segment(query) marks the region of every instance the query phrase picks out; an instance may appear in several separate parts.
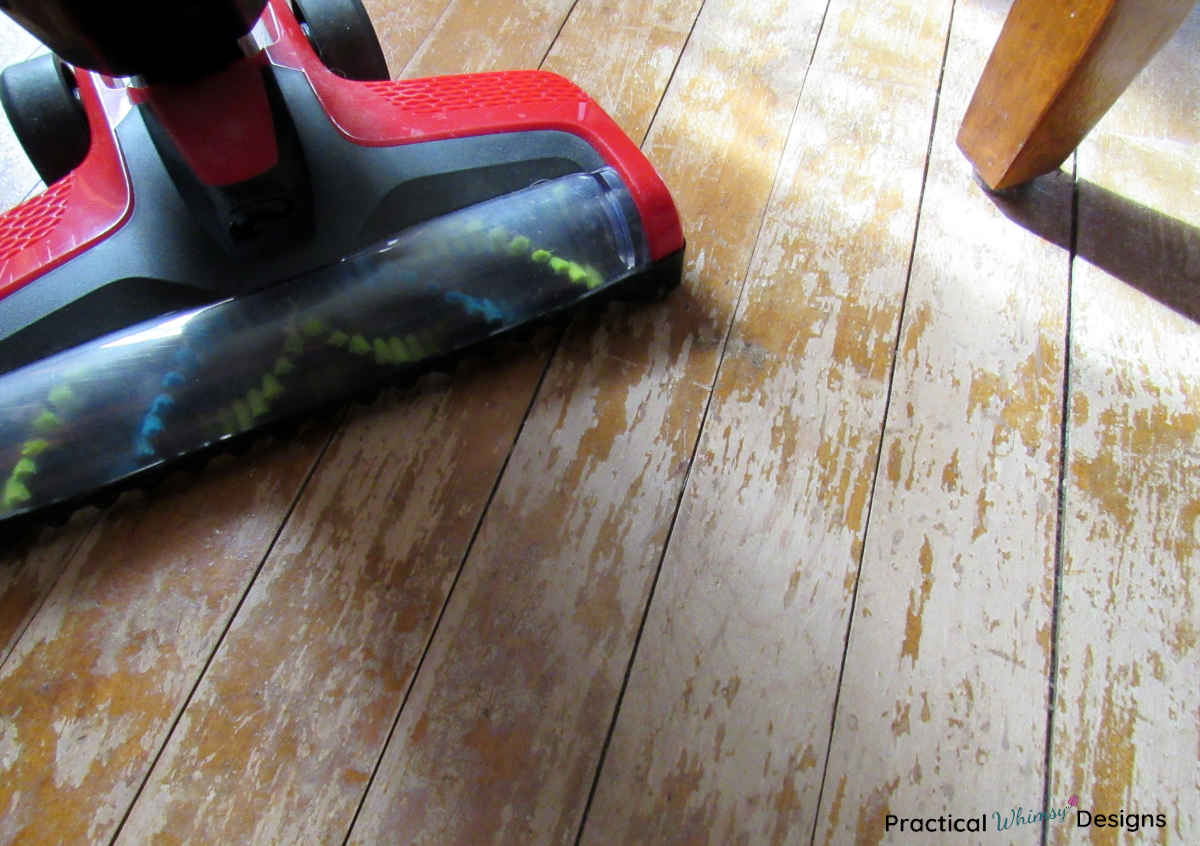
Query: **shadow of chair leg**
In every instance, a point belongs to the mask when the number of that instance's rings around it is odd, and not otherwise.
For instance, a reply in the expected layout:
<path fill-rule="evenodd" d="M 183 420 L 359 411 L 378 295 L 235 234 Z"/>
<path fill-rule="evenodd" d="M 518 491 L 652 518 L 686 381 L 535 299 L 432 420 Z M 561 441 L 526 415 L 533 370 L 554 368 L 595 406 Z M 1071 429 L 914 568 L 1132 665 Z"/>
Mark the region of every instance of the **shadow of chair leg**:
<path fill-rule="evenodd" d="M 1059 170 L 1014 189 L 990 194 L 1000 211 L 1021 226 L 1085 260 L 1194 321 L 1200 322 L 1200 228 L 1132 201 L 1086 180 L 1076 184 L 1068 174 Z M 1070 221 L 1060 210 L 1070 206 L 1071 192 L 1077 190 L 1075 235 Z"/>

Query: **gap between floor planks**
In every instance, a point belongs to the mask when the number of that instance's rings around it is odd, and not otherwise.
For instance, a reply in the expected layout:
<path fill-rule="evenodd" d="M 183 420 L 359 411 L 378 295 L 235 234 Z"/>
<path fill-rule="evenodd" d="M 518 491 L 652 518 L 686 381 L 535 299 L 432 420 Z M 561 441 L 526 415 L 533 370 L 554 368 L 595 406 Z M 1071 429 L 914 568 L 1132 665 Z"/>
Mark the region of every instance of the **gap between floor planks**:
<path fill-rule="evenodd" d="M 797 684 L 825 696 L 836 682 L 801 656 L 805 632 L 845 631 L 836 620 L 804 627 L 759 590 L 779 578 L 785 607 L 793 596 L 808 597 L 810 581 L 853 587 L 853 574 L 777 572 L 819 544 L 782 530 L 790 502 L 809 512 L 795 517 L 798 532 L 815 531 L 854 558 L 868 489 L 836 484 L 837 478 L 871 479 L 882 425 L 881 397 L 895 340 L 924 167 L 935 86 L 944 51 L 947 4 L 927 15 L 909 4 L 867 8 L 865 4 L 833 3 L 817 47 L 819 74 L 795 119 L 803 128 L 788 143 L 786 194 L 776 193 L 769 232 L 754 248 L 751 289 L 744 295 L 702 439 L 701 454 L 689 477 L 686 507 L 671 537 L 663 577 L 652 604 L 652 633 L 642 641 L 652 656 L 639 656 L 606 763 L 584 842 L 620 841 L 654 836 L 697 837 L 714 830 L 724 837 L 795 838 L 794 827 L 811 823 L 821 736 L 806 746 L 795 725 L 774 725 L 778 760 L 748 761 L 772 731 L 771 719 L 749 703 L 762 683 L 773 691 L 775 707 L 805 700 Z M 821 401 L 805 403 L 797 392 L 823 391 L 827 382 L 837 420 L 846 410 L 850 428 L 817 445 L 809 417 L 821 418 Z M 782 651 L 798 665 L 765 669 L 771 684 L 755 675 L 759 646 Z M 772 633 L 772 644 L 758 644 L 746 627 L 758 618 Z M 837 664 L 843 650 L 812 643 L 812 651 Z M 811 473 L 810 462 L 793 456 L 817 456 L 831 478 Z M 827 728 L 832 708 L 818 705 L 813 718 Z M 859 214 L 844 214 L 837 200 L 845 193 Z M 837 447 L 848 440 L 862 444 L 845 455 Z M 709 771 L 729 767 L 730 785 Z M 699 619 L 719 600 L 711 625 Z M 743 458 L 742 445 L 765 454 Z M 724 724 L 737 698 L 738 718 Z M 878 144 L 882 160 L 867 156 Z M 707 723 L 707 705 L 719 715 Z M 788 416 L 791 405 L 804 420 Z"/>

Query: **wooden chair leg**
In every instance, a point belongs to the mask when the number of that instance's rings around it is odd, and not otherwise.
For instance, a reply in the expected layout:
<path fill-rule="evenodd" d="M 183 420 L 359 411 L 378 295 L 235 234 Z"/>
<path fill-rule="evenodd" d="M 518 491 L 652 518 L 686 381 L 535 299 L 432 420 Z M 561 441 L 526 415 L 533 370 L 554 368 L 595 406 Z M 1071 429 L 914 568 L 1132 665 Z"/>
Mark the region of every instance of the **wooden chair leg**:
<path fill-rule="evenodd" d="M 983 181 L 994 190 L 1015 186 L 1058 167 L 1187 16 L 1196 0 L 1016 0 L 976 89 L 958 135 L 958 145 L 974 165 Z"/>

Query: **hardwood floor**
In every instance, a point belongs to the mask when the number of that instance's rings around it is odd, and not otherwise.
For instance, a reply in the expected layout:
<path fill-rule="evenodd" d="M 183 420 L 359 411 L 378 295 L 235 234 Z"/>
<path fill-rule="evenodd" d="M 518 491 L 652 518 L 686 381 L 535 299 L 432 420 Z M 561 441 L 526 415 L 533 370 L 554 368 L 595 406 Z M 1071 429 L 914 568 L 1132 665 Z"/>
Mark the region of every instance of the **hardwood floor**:
<path fill-rule="evenodd" d="M 29 536 L 4 536 L 0 550 L 0 843 L 870 843 L 947 842 L 945 834 L 911 833 L 911 818 L 986 822 L 954 843 L 1193 843 L 1200 834 L 1200 151 L 1199 9 L 1059 172 L 1003 197 L 985 193 L 954 143 L 959 124 L 1009 4 L 1003 0 L 367 0 L 394 76 L 542 66 L 575 79 L 640 143 L 674 193 L 689 241 L 684 286 L 661 304 L 615 306 L 539 334 L 525 347 L 311 423 L 286 441 L 269 441 Z M 9 133 L 0 137 L 0 202 L 11 207 L 36 183 Z M 0 59 L 24 59 L 36 46 L 4 18 Z M 1077 814 L 1123 816 L 1116 827 L 1080 826 Z"/>

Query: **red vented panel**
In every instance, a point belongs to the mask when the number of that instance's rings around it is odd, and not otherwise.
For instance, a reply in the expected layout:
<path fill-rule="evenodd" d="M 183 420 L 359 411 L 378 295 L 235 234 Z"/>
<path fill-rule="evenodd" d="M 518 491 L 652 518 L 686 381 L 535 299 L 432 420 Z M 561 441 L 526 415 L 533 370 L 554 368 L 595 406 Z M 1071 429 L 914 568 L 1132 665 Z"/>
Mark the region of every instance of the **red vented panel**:
<path fill-rule="evenodd" d="M 91 129 L 91 144 L 83 163 L 72 172 L 48 187 L 46 191 L 0 216 L 0 297 L 6 296 L 107 236 L 126 220 L 132 208 L 132 197 L 128 179 L 93 73 L 77 72 L 80 94 Z M 106 91 L 114 101 L 124 93 Z"/>
<path fill-rule="evenodd" d="M 474 74 L 425 79 L 365 83 L 366 87 L 381 96 L 392 106 L 413 115 L 433 115 L 472 109 L 522 106 L 533 104 L 575 104 L 589 99 L 583 91 L 562 77 L 531 71 L 515 71 L 502 74 Z"/>
<path fill-rule="evenodd" d="M 335 75 L 319 60 L 288 9 L 287 0 L 270 0 L 269 7 L 278 26 L 277 40 L 267 49 L 273 63 L 303 70 L 332 123 L 349 141 L 366 146 L 382 146 L 497 133 L 548 130 L 568 132 L 581 137 L 618 171 L 638 207 L 653 259 L 658 260 L 683 247 L 682 228 L 670 194 L 649 161 L 613 120 L 583 91 L 558 74 L 529 70 L 438 77 L 401 81 L 353 82 Z"/>
<path fill-rule="evenodd" d="M 0 216 L 0 262 L 7 262 L 32 244 L 48 235 L 61 220 L 67 208 L 68 196 L 73 186 L 73 175 L 68 174 L 41 194 Z"/>

